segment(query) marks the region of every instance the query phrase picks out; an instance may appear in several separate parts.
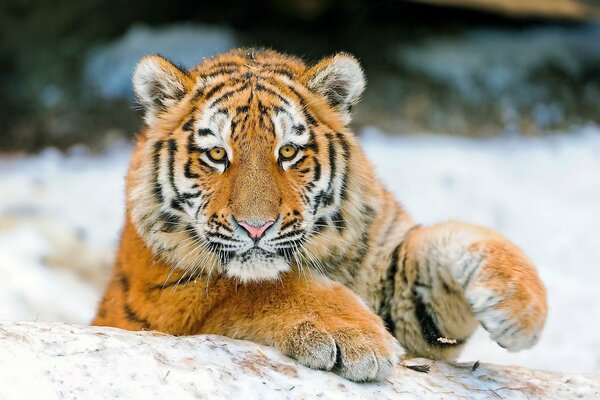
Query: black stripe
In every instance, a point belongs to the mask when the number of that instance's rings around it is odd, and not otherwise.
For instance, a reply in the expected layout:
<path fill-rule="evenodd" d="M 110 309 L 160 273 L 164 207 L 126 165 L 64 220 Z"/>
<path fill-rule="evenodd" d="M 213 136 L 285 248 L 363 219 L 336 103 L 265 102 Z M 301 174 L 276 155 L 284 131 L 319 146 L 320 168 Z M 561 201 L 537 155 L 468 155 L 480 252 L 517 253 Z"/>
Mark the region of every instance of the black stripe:
<path fill-rule="evenodd" d="M 230 233 L 234 231 L 227 225 L 216 220 L 211 222 L 213 223 L 213 224 L 219 228 L 220 228 Z"/>
<path fill-rule="evenodd" d="M 206 100 L 207 100 L 215 94 L 225 86 L 225 82 L 221 82 L 210 89 L 204 96 Z"/>
<path fill-rule="evenodd" d="M 194 132 L 192 132 L 188 135 L 187 144 L 187 149 L 188 153 L 196 153 L 201 152 L 201 148 L 197 146 L 196 145 L 194 139 Z"/>
<path fill-rule="evenodd" d="M 295 218 L 293 219 L 292 219 L 287 222 L 282 223 L 281 228 L 280 226 L 280 231 L 283 231 L 290 226 L 294 225 L 294 224 L 299 220 Z"/>
<path fill-rule="evenodd" d="M 248 88 L 250 84 L 249 82 L 246 82 L 238 88 L 233 89 L 224 93 L 217 98 L 211 103 L 210 107 L 213 107 L 221 103 L 229 98 L 235 94 L 243 91 Z"/>
<path fill-rule="evenodd" d="M 151 330 L 151 324 L 146 319 L 142 318 L 126 303 L 124 306 L 123 310 L 126 318 L 127 319 L 132 322 L 141 324 L 142 326 L 141 330 Z"/>
<path fill-rule="evenodd" d="M 219 68 L 221 69 L 216 69 L 213 71 L 208 72 L 200 75 L 196 78 L 197 80 L 202 79 L 207 79 L 212 78 L 218 76 L 230 75 L 236 72 L 238 72 L 238 68 Z"/>
<path fill-rule="evenodd" d="M 292 126 L 292 130 L 294 134 L 298 135 L 302 135 L 306 130 L 306 127 L 303 125 L 300 124 Z"/>
<path fill-rule="evenodd" d="M 449 343 L 438 340 L 446 336 L 441 332 L 432 315 L 433 310 L 432 310 L 430 305 L 426 304 L 421 296 L 416 290 L 416 286 L 425 287 L 429 286 L 419 282 L 419 276 L 415 276 L 415 287 L 413 287 L 412 294 L 415 316 L 419 324 L 423 338 L 429 346 L 441 348 L 450 348 L 464 344 L 466 340 L 453 338 L 456 343 Z M 406 233 L 405 237 L 409 235 L 411 231 L 420 227 L 420 225 L 415 225 Z M 419 271 L 419 265 L 416 266 L 416 271 Z"/>
<path fill-rule="evenodd" d="M 178 204 L 180 201 L 180 194 L 175 182 L 175 157 L 177 150 L 177 145 L 175 139 L 171 139 L 168 141 L 169 159 L 169 179 L 171 187 L 175 194 L 175 200 Z"/>
<path fill-rule="evenodd" d="M 195 122 L 194 118 L 191 118 L 187 120 L 182 127 L 183 130 L 189 132 L 193 132 L 193 126 Z"/>
<path fill-rule="evenodd" d="M 153 190 L 156 198 L 159 203 L 164 203 L 164 198 L 162 188 L 159 178 L 160 170 L 160 153 L 162 149 L 163 145 L 163 141 L 161 140 L 154 143 L 153 166 L 153 179 L 154 181 L 153 186 Z"/>
<path fill-rule="evenodd" d="M 342 231 L 346 228 L 346 222 L 341 213 L 342 212 L 338 210 L 336 213 L 331 216 L 331 220 L 332 224 L 337 230 L 341 232 Z"/>
<path fill-rule="evenodd" d="M 256 90 L 259 91 L 270 94 L 271 95 L 276 97 L 282 102 L 286 105 L 290 106 L 290 102 L 286 99 L 279 93 L 272 89 L 268 88 L 265 86 L 261 84 L 257 84 L 255 87 Z"/>
<path fill-rule="evenodd" d="M 220 233 L 214 232 L 206 232 L 207 239 L 208 238 L 216 238 L 229 241 L 228 245 L 232 245 L 234 243 L 242 243 L 242 241 L 238 240 L 226 235 Z M 219 243 L 222 244 L 223 246 L 223 243 Z"/>
<path fill-rule="evenodd" d="M 206 136 L 211 135 L 216 136 L 210 129 L 206 128 L 200 128 L 198 131 L 198 135 L 201 136 Z"/>
<path fill-rule="evenodd" d="M 272 242 L 277 244 L 277 241 L 298 235 L 303 233 L 303 230 L 295 230 L 279 236 L 273 240 L 272 241 Z"/>
<path fill-rule="evenodd" d="M 181 205 L 182 203 L 182 202 L 179 198 L 175 198 L 173 199 L 172 199 L 170 204 L 171 208 L 172 208 L 178 211 L 184 211 Z"/>
<path fill-rule="evenodd" d="M 276 68 L 274 69 L 270 69 L 269 72 L 285 76 L 292 80 L 294 77 L 293 73 L 286 69 L 280 68 Z"/>
<path fill-rule="evenodd" d="M 186 163 L 184 167 L 184 175 L 186 178 L 193 179 L 197 178 L 200 176 L 198 174 L 191 172 L 191 168 L 193 163 L 193 159 L 190 157 Z"/>
<path fill-rule="evenodd" d="M 308 109 L 308 105 L 305 100 L 303 96 L 294 88 L 288 85 L 284 85 L 297 99 L 300 104 L 303 114 L 309 125 L 314 126 L 318 125 L 318 121 L 316 119 L 310 112 Z"/>
<path fill-rule="evenodd" d="M 433 347 L 450 348 L 464 344 L 464 340 L 456 340 L 456 343 L 447 343 L 439 341 L 438 339 L 445 337 L 440 331 L 433 318 L 430 313 L 430 309 L 423 301 L 419 294 L 413 291 L 413 301 L 415 309 L 415 315 L 420 325 L 423 338 L 427 344 Z"/>
<path fill-rule="evenodd" d="M 303 237 L 299 237 L 299 238 L 280 242 L 276 243 L 275 244 L 276 249 L 281 249 L 290 248 L 291 246 L 301 244 L 303 241 Z"/>
<path fill-rule="evenodd" d="M 317 158 L 315 157 L 313 157 L 314 163 L 315 164 L 314 169 L 314 181 L 316 182 L 320 180 L 321 176 L 321 165 Z"/>
<path fill-rule="evenodd" d="M 304 145 L 304 148 L 309 148 L 313 150 L 316 154 L 319 152 L 319 148 L 315 138 L 315 134 L 313 130 L 311 129 L 309 129 L 309 139 L 306 145 Z"/>
<path fill-rule="evenodd" d="M 324 217 L 322 217 L 316 221 L 312 230 L 312 232 L 316 234 L 320 232 L 323 229 L 328 226 L 328 225 Z"/>
<path fill-rule="evenodd" d="M 124 292 L 126 295 L 130 288 L 130 285 L 128 277 L 123 272 L 121 263 L 118 260 L 115 265 L 115 270 L 117 271 L 118 275 L 119 283 L 123 292 Z"/>
<path fill-rule="evenodd" d="M 204 86 L 200 86 L 196 91 L 193 96 L 192 99 L 192 101 L 196 101 L 201 98 L 204 94 L 205 87 Z"/>
<path fill-rule="evenodd" d="M 339 133 L 336 136 L 342 147 L 343 151 L 341 156 L 344 161 L 340 183 L 340 198 L 344 201 L 347 197 L 347 183 L 349 166 L 350 156 L 350 146 L 343 134 Z"/>
<path fill-rule="evenodd" d="M 176 231 L 179 227 L 181 223 L 181 219 L 176 215 L 166 212 L 161 212 L 158 218 L 163 224 L 162 232 L 166 232 L 168 233 Z"/>
<path fill-rule="evenodd" d="M 332 135 L 330 133 L 326 133 L 326 138 L 328 141 L 328 156 L 330 167 L 330 175 L 326 190 L 325 189 L 326 194 L 324 198 L 323 203 L 327 206 L 334 204 L 334 190 L 333 186 L 336 172 L 336 155 L 335 146 Z"/>
<path fill-rule="evenodd" d="M 222 62 L 218 62 L 211 64 L 209 70 L 208 68 L 208 72 L 211 72 L 216 69 L 224 68 L 241 67 L 241 64 L 237 62 L 233 61 L 220 61 Z"/>
<path fill-rule="evenodd" d="M 125 275 L 121 273 L 119 277 L 119 281 L 121 288 L 124 293 L 126 293 L 129 291 L 130 287 L 129 280 Z"/>
<path fill-rule="evenodd" d="M 379 313 L 387 328 L 393 336 L 395 334 L 395 322 L 391 314 L 391 304 L 394 300 L 395 286 L 395 279 L 398 269 L 399 253 L 402 243 L 400 243 L 392 252 L 391 260 L 389 265 L 386 279 L 384 283 L 384 290 L 379 309 Z M 405 262 L 405 258 L 403 258 L 403 263 Z"/>
<path fill-rule="evenodd" d="M 195 192 L 185 192 L 181 193 L 180 197 L 183 199 L 197 198 L 198 197 L 202 194 L 201 193 L 199 190 Z M 195 185 L 196 187 L 198 186 L 196 185 Z"/>
<path fill-rule="evenodd" d="M 301 158 L 292 165 L 291 164 L 290 169 L 296 169 L 302 165 L 308 158 L 308 156 L 304 155 Z M 307 168 L 307 169 L 301 171 L 304 171 L 305 174 L 311 170 Z"/>

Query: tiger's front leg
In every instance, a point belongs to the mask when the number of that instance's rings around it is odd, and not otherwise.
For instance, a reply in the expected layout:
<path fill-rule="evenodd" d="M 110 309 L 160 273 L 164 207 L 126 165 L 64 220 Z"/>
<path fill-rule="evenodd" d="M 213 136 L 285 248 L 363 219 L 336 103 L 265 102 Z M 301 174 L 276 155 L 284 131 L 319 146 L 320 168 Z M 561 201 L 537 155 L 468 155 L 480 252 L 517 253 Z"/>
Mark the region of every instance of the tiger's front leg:
<path fill-rule="evenodd" d="M 426 227 L 414 228 L 393 256 L 397 259 L 394 286 L 394 296 L 390 306 L 390 314 L 395 334 L 411 353 L 437 359 L 448 359 L 456 357 L 466 341 L 480 323 L 499 345 L 511 351 L 516 351 L 533 346 L 537 341 L 545 322 L 547 311 L 546 291 L 532 263 L 520 249 L 497 233 L 487 229 L 463 223 L 449 222 Z"/>

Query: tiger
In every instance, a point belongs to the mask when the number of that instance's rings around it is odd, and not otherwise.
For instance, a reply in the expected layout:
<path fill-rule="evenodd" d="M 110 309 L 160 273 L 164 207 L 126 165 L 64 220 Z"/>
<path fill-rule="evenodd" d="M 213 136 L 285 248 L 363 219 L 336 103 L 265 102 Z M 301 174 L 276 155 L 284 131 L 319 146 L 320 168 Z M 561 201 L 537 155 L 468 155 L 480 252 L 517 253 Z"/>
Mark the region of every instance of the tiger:
<path fill-rule="evenodd" d="M 312 64 L 269 49 L 237 49 L 204 59 L 189 71 L 156 54 L 143 57 L 136 67 L 131 81 L 144 115 L 126 178 L 125 222 L 110 279 L 92 324 L 132 330 L 152 330 L 174 335 L 216 334 L 272 346 L 306 366 L 335 373 L 355 382 L 376 381 L 386 378 L 403 357 L 421 356 L 436 360 L 454 360 L 478 326 L 482 326 L 496 343 L 513 352 L 535 345 L 545 324 L 547 309 L 546 291 L 532 262 L 515 244 L 488 228 L 452 221 L 426 226 L 415 223 L 405 209 L 382 184 L 350 128 L 352 109 L 365 89 L 365 75 L 356 57 L 342 52 Z"/>

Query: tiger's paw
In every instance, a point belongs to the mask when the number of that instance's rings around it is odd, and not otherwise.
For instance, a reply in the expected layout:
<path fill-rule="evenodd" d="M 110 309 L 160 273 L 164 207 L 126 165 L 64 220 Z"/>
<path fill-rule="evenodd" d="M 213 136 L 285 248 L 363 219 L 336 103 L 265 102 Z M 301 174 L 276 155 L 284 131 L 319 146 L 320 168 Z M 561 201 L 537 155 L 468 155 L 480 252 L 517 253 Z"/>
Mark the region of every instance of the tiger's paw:
<path fill-rule="evenodd" d="M 347 379 L 358 382 L 383 380 L 393 369 L 403 352 L 396 339 L 386 331 L 382 323 L 378 321 L 367 327 L 362 326 L 358 327 L 353 321 L 333 320 L 307 320 L 296 324 L 288 334 L 281 350 L 308 367 L 335 372 Z"/>
<path fill-rule="evenodd" d="M 518 248 L 507 241 L 501 240 L 491 240 L 480 246 L 479 250 L 482 256 L 482 265 L 474 275 L 466 290 L 467 298 L 478 320 L 500 346 L 510 351 L 517 351 L 531 347 L 538 341 L 546 319 L 547 310 L 546 291 L 534 267 L 527 257 Z"/>

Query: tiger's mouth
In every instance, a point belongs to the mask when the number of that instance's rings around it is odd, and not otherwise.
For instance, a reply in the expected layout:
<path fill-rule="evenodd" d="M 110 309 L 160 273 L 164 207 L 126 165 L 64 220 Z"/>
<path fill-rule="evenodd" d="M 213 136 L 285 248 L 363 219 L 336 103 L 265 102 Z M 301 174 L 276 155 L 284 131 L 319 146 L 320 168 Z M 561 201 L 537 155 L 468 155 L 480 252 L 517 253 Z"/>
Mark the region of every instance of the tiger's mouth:
<path fill-rule="evenodd" d="M 274 280 L 278 278 L 280 274 L 288 271 L 291 267 L 286 258 L 274 252 L 270 252 L 257 246 L 254 246 L 248 250 L 240 253 L 232 254 L 230 258 L 224 267 L 226 275 L 232 278 L 239 279 L 242 283 Z"/>
<path fill-rule="evenodd" d="M 251 231 L 247 232 L 248 228 L 243 227 L 234 220 L 227 225 L 229 229 L 224 231 L 223 224 L 215 225 L 211 229 L 203 231 L 207 248 L 218 257 L 221 271 L 227 276 L 243 282 L 252 282 L 273 280 L 278 279 L 281 274 L 288 271 L 302 259 L 302 253 L 303 245 L 307 235 L 304 227 L 283 224 L 280 218 L 276 218 L 262 234 L 253 236 Z"/>

